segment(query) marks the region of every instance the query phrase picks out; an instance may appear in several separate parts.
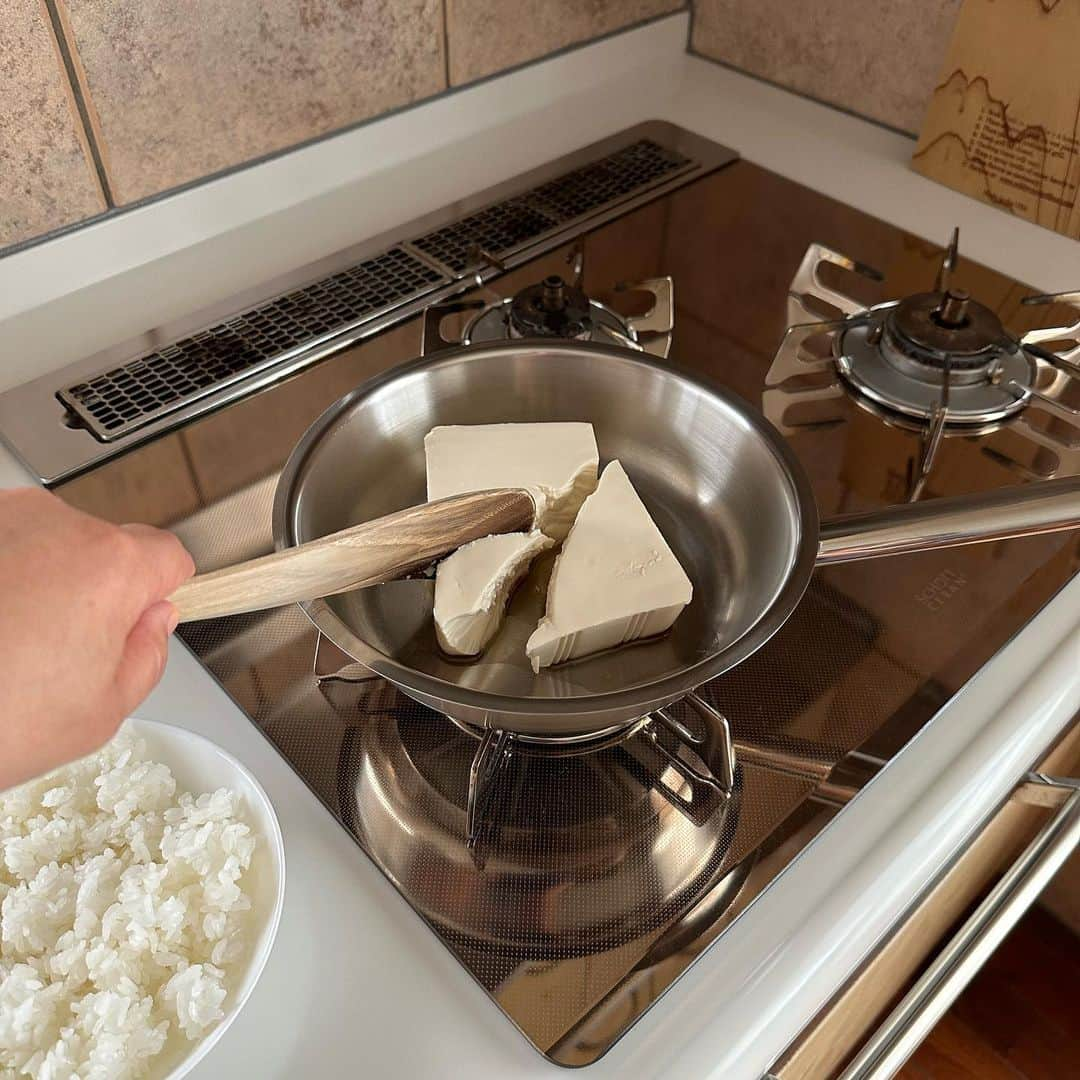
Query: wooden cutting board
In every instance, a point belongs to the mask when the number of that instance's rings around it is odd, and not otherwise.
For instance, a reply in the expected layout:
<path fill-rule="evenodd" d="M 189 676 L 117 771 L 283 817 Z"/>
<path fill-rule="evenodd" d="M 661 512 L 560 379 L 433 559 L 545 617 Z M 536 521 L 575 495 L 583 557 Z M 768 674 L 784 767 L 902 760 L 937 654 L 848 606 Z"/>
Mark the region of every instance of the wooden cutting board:
<path fill-rule="evenodd" d="M 964 0 L 941 78 L 933 94 L 912 164 L 923 175 L 1075 239 L 1080 239 L 1080 209 L 1077 204 L 1080 184 L 1080 0 Z"/>

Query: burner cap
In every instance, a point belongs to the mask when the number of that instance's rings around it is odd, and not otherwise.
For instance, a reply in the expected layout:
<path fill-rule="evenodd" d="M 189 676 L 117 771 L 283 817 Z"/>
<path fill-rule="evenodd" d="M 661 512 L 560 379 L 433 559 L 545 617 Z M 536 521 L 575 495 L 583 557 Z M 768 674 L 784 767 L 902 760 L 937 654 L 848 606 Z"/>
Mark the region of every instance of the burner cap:
<path fill-rule="evenodd" d="M 887 316 L 886 328 L 894 344 L 903 351 L 925 362 L 941 368 L 947 356 L 954 368 L 979 367 L 988 360 L 988 355 L 1010 344 L 1002 323 L 993 311 L 974 300 L 963 289 L 948 289 L 944 293 L 938 292 L 916 294 L 901 301 Z"/>
<path fill-rule="evenodd" d="M 513 337 L 555 337 L 569 339 L 588 339 L 593 329 L 589 298 L 581 291 L 567 284 L 557 275 L 550 275 L 537 284 L 524 289 L 513 298 L 510 307 L 510 326 Z"/>

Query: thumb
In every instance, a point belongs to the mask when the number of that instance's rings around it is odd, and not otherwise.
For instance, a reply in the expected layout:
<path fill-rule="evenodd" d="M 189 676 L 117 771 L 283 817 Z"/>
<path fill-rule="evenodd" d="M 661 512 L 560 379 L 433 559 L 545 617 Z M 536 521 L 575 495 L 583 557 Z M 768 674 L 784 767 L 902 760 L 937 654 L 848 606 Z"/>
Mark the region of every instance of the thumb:
<path fill-rule="evenodd" d="M 168 649 L 168 639 L 178 622 L 178 612 L 169 601 L 160 601 L 145 610 L 129 634 L 116 672 L 114 684 L 118 711 L 125 717 L 145 699 L 156 685 L 164 670 Z"/>

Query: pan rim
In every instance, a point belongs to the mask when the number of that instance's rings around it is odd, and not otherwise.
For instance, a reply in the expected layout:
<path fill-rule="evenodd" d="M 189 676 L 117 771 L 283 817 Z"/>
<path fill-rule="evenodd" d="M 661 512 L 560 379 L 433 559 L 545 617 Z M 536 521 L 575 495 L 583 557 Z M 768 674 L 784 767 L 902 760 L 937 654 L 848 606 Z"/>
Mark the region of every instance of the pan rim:
<path fill-rule="evenodd" d="M 281 470 L 275 492 L 272 520 L 275 551 L 297 545 L 293 517 L 298 481 L 313 450 L 358 403 L 392 382 L 442 365 L 532 346 L 613 357 L 681 380 L 695 389 L 724 400 L 759 436 L 780 465 L 798 510 L 796 554 L 785 580 L 772 601 L 745 632 L 720 650 L 674 673 L 627 688 L 559 697 L 529 698 L 464 687 L 407 666 L 368 645 L 321 599 L 298 604 L 318 631 L 356 661 L 411 695 L 442 700 L 466 709 L 520 717 L 603 714 L 624 710 L 628 717 L 645 715 L 662 703 L 672 702 L 736 666 L 763 646 L 791 616 L 807 588 L 816 562 L 820 518 L 812 490 L 802 465 L 779 431 L 742 398 L 716 383 L 675 363 L 624 347 L 590 342 L 564 342 L 541 338 L 451 347 L 404 363 L 370 377 L 326 408 L 302 435 Z"/>

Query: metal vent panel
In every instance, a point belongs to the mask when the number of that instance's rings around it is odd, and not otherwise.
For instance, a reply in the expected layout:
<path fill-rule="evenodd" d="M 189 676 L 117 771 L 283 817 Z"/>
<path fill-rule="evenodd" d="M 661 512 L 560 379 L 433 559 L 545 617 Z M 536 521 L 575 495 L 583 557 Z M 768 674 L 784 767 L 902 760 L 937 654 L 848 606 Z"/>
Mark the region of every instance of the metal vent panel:
<path fill-rule="evenodd" d="M 139 358 L 60 391 L 59 398 L 103 441 L 115 440 L 166 413 L 238 379 L 275 364 L 448 281 L 447 277 L 399 247 L 388 251 Z"/>
<path fill-rule="evenodd" d="M 413 246 L 459 274 L 476 261 L 472 251 L 477 246 L 498 256 L 540 237 L 558 224 L 556 220 L 525 202 L 518 200 L 510 200 L 484 209 L 458 222 L 442 228 L 411 242 Z"/>
<path fill-rule="evenodd" d="M 533 194 L 534 201 L 554 211 L 561 223 L 593 211 L 608 203 L 640 190 L 693 164 L 689 159 L 648 139 L 642 139 L 609 156 L 541 186 Z"/>
<path fill-rule="evenodd" d="M 522 196 L 486 207 L 464 219 L 411 241 L 411 245 L 456 273 L 461 273 L 476 262 L 477 247 L 497 256 L 503 256 L 578 218 L 637 194 L 650 186 L 694 165 L 690 159 L 649 139 L 641 139 L 605 157 L 548 182 Z"/>

